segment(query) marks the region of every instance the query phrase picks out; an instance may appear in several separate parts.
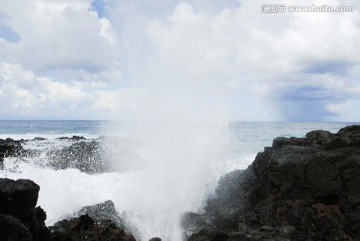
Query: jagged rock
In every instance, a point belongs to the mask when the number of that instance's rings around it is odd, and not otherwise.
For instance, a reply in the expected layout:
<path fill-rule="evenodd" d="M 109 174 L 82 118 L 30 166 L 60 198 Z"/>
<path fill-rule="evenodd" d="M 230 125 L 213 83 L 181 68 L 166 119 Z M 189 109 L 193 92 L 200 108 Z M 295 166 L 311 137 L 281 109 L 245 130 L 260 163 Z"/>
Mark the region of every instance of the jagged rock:
<path fill-rule="evenodd" d="M 305 138 L 275 138 L 272 147 L 266 147 L 263 152 L 258 153 L 254 161 L 246 171 L 235 171 L 224 176 L 220 179 L 215 195 L 208 199 L 204 214 L 188 216 L 185 220 L 187 224 L 193 224 L 190 229 L 185 223 L 185 234 L 193 233 L 188 239 L 193 241 L 208 240 L 289 240 L 293 241 L 328 240 L 360 240 L 360 126 L 349 126 L 334 134 L 327 131 L 318 130 L 307 133 Z M 199 228 L 203 228 L 202 224 L 197 224 L 197 220 L 211 220 L 208 227 L 199 231 Z"/>
<path fill-rule="evenodd" d="M 82 136 L 77 136 L 75 135 L 71 137 L 60 137 L 56 139 L 63 140 L 72 140 L 76 141 L 81 140 L 86 140 L 86 138 Z"/>
<path fill-rule="evenodd" d="M 221 231 L 213 229 L 202 229 L 201 231 L 190 236 L 189 241 L 225 241 L 229 238 L 227 234 Z"/>
<path fill-rule="evenodd" d="M 46 218 L 45 212 L 39 207 L 35 208 L 38 198 L 39 186 L 30 180 L 20 179 L 16 181 L 10 179 L 2 178 L 0 180 L 0 204 L 1 224 L 4 227 L 8 226 L 9 230 L 14 230 L 8 233 L 6 229 L 1 232 L 0 240 L 22 240 L 45 241 L 50 239 L 50 234 L 44 222 Z"/>
<path fill-rule="evenodd" d="M 153 237 L 155 238 L 152 238 L 148 241 L 163 241 L 158 237 Z"/>
<path fill-rule="evenodd" d="M 20 179 L 16 181 L 10 179 L 4 178 L 0 178 L 0 213 L 14 216 L 26 222 L 31 221 L 33 216 L 33 210 L 36 205 L 40 188 L 39 186 L 30 180 Z"/>
<path fill-rule="evenodd" d="M 89 215 L 95 222 L 99 222 L 103 220 L 110 220 L 115 223 L 118 227 L 125 229 L 126 227 L 126 222 L 121 218 L 120 214 L 116 211 L 114 203 L 110 200 L 108 200 L 103 203 L 97 204 L 90 206 L 86 206 L 79 210 L 74 216 Z"/>
<path fill-rule="evenodd" d="M 13 216 L 0 214 L 0 240 L 13 241 L 31 241 L 32 239 L 30 231 L 28 227 L 20 220 L 14 217 Z"/>
<path fill-rule="evenodd" d="M 56 223 L 54 226 L 50 227 L 52 239 L 52 241 L 65 241 L 69 240 L 76 241 L 83 241 L 87 240 L 92 241 L 135 241 L 134 237 L 118 227 L 115 223 L 109 220 L 103 220 L 99 222 L 95 222 L 89 215 L 82 215 L 82 216 L 68 220 L 64 220 Z"/>
<path fill-rule="evenodd" d="M 125 232 L 125 227 L 112 202 L 108 200 L 104 203 L 82 208 L 79 212 L 80 217 L 64 220 L 57 223 L 51 227 L 51 233 L 45 225 L 46 213 L 40 207 L 36 207 L 38 196 L 39 186 L 31 180 L 25 180 L 21 179 L 16 181 L 9 179 L 0 178 L 0 240 L 13 241 L 81 241 L 85 240 L 96 241 L 135 241 L 132 235 Z M 88 214 L 94 217 L 93 220 Z M 88 213 L 84 215 L 80 214 Z"/>
<path fill-rule="evenodd" d="M 76 168 L 82 171 L 88 173 L 96 173 L 101 172 L 108 171 L 109 166 L 107 166 L 103 157 L 103 152 L 100 141 L 96 140 L 90 141 L 83 141 L 71 144 L 72 145 L 59 150 L 55 150 L 51 151 L 47 154 L 50 161 L 49 164 L 52 167 L 56 169 Z"/>
<path fill-rule="evenodd" d="M 208 219 L 202 215 L 195 213 L 191 212 L 187 212 L 182 215 L 181 220 L 181 226 L 184 231 L 185 229 L 184 237 L 189 238 L 191 234 L 196 233 L 203 229 L 211 228 L 212 226 L 211 220 Z"/>
<path fill-rule="evenodd" d="M 6 139 L 0 139 L 0 168 L 4 167 L 3 166 L 3 161 L 5 157 L 11 156 L 15 156 L 19 154 L 21 150 L 22 146 L 20 141 L 16 141 L 12 139 L 8 138 Z"/>

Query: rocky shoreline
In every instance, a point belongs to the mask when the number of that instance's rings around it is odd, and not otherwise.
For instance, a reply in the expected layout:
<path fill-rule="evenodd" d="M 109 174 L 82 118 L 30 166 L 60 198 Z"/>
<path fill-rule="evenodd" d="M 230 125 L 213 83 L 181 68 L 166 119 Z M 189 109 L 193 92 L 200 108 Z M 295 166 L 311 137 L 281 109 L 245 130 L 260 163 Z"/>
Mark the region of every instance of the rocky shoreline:
<path fill-rule="evenodd" d="M 253 241 L 258 240 L 293 241 L 342 240 L 347 241 L 360 241 L 360 126 L 348 126 L 334 134 L 327 131 L 318 130 L 307 133 L 305 138 L 287 138 L 281 137 L 274 139 L 272 147 L 265 147 L 263 152 L 258 153 L 253 163 L 245 170 L 236 170 L 227 174 L 220 178 L 216 192 L 207 201 L 202 213 L 185 213 L 182 218 L 185 239 L 191 241 Z M 45 227 L 46 214 L 40 207 L 36 207 L 40 186 L 29 180 L 20 180 L 0 179 L 0 240 L 29 240 L 36 241 L 51 240 L 55 241 L 76 240 L 119 240 L 134 241 L 136 237 L 117 213 L 111 201 L 91 207 L 84 207 L 75 218 L 58 222 L 52 227 Z M 1 158 L 17 154 L 22 145 L 12 140 L 0 141 L 0 163 Z M 74 146 L 82 148 L 80 143 Z"/>
<path fill-rule="evenodd" d="M 242 240 L 246 241 L 265 240 L 291 241 L 332 240 L 353 241 L 360 240 L 360 126 L 349 126 L 334 134 L 327 131 L 312 131 L 306 134 L 306 138 L 275 138 L 271 147 L 265 147 L 263 152 L 258 153 L 253 163 L 244 171 L 234 171 L 223 176 L 220 180 L 214 196 L 209 199 L 202 214 L 188 213 L 184 215 L 183 225 L 190 241 L 214 240 Z"/>

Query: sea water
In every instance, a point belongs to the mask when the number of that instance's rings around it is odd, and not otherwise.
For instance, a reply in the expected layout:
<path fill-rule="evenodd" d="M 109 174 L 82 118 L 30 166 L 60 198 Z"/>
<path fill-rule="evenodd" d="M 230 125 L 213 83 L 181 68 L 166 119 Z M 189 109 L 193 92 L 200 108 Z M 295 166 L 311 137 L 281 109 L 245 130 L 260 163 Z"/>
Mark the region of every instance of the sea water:
<path fill-rule="evenodd" d="M 36 137 L 40 137 L 52 139 L 62 137 L 83 136 L 89 138 L 95 138 L 99 136 L 103 127 L 107 121 L 91 120 L 0 120 L 0 139 L 12 138 L 13 139 L 32 139 Z"/>
<path fill-rule="evenodd" d="M 34 165 L 30 162 L 14 161 L 14 158 L 6 158 L 4 170 L 0 171 L 0 176 L 15 179 L 25 178 L 33 180 L 40 185 L 40 191 L 38 203 L 47 213 L 47 226 L 68 217 L 86 205 L 91 205 L 109 200 L 113 201 L 119 213 L 126 212 L 130 223 L 138 229 L 138 238 L 144 241 L 156 236 L 166 240 L 181 240 L 181 230 L 179 223 L 181 214 L 186 211 L 200 212 L 208 195 L 213 192 L 218 178 L 227 172 L 237 169 L 244 169 L 254 160 L 256 153 L 262 151 L 265 146 L 271 146 L 273 139 L 278 136 L 294 137 L 304 137 L 308 131 L 320 129 L 336 132 L 341 128 L 354 123 L 317 122 L 312 123 L 302 122 L 228 122 L 222 120 L 218 122 L 201 121 L 177 122 L 165 125 L 161 122 L 150 122 L 132 126 L 124 122 L 88 121 L 0 121 L 0 138 L 29 139 L 36 137 L 44 137 L 52 140 L 61 136 L 83 136 L 90 139 L 97 138 L 102 135 L 117 135 L 122 141 L 113 142 L 113 148 L 118 148 L 122 152 L 131 149 L 130 155 L 117 154 L 110 158 L 119 165 L 127 165 L 134 160 L 134 156 L 143 158 L 145 164 L 136 170 L 124 169 L 129 171 L 94 174 L 90 175 L 75 169 L 55 170 L 45 166 Z"/>

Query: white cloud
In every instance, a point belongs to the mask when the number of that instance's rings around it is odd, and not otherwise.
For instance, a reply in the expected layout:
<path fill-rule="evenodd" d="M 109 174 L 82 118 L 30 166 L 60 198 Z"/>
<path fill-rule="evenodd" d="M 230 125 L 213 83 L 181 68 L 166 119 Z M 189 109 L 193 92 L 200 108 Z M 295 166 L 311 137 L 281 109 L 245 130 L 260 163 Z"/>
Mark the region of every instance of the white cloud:
<path fill-rule="evenodd" d="M 137 109 L 140 103 L 146 95 L 146 90 L 142 89 L 137 89 L 125 88 L 127 89 L 107 90 L 97 91 L 95 95 L 95 100 L 89 108 L 106 119 L 130 119 L 133 111 Z"/>
<path fill-rule="evenodd" d="M 273 105 L 272 101 L 277 100 L 281 110 L 285 114 L 282 118 L 287 118 L 286 113 L 292 104 L 286 103 L 281 108 L 283 96 L 291 99 L 291 103 L 304 103 L 310 98 L 314 101 L 319 98 L 317 103 L 312 105 L 319 110 L 318 118 L 323 119 L 335 112 L 329 113 L 328 102 L 358 98 L 350 93 L 351 89 L 359 88 L 359 84 L 351 80 L 359 73 L 351 73 L 360 63 L 360 48 L 358 44 L 360 36 L 360 16 L 358 12 L 350 13 L 305 13 L 265 14 L 261 13 L 261 7 L 264 2 L 254 1 L 242 1 L 242 5 L 234 8 L 220 10 L 216 13 L 208 14 L 195 10 L 190 4 L 180 3 L 165 21 L 155 20 L 148 26 L 148 31 L 155 47 L 157 60 L 166 69 L 170 69 L 170 75 L 183 76 L 184 80 L 188 79 L 197 80 L 202 78 L 213 83 L 220 88 L 230 82 L 239 89 L 239 95 L 245 95 L 249 88 L 271 101 L 263 103 L 263 111 Z M 298 104 L 299 112 L 293 112 L 291 119 L 303 115 L 302 111 L 306 111 L 308 104 Z M 311 4 L 309 1 L 287 1 L 287 5 Z M 339 5 L 338 1 L 329 1 L 325 4 Z M 255 106 L 250 104 L 247 113 L 253 113 L 251 109 Z M 322 5 L 324 1 L 316 1 L 314 4 Z M 320 95 L 311 97 L 312 94 Z M 253 101 L 248 99 L 249 103 Z"/>
<path fill-rule="evenodd" d="M 30 71 L 24 70 L 21 66 L 2 62 L 0 65 L 0 86 L 2 90 L 0 97 L 2 105 L 1 111 L 2 115 L 1 116 L 11 115 L 18 116 L 29 116 L 33 117 L 40 116 L 57 116 L 70 113 L 72 108 L 76 108 L 77 105 L 88 98 L 88 94 L 84 93 L 82 87 L 75 83 L 67 84 L 50 80 L 49 78 L 36 76 Z M 77 106 L 78 110 L 82 107 Z"/>
<path fill-rule="evenodd" d="M 5 50 L 8 60 L 14 61 L 40 74 L 46 74 L 50 72 L 58 74 L 60 78 L 71 78 L 73 73 L 74 74 L 84 71 L 90 74 L 107 71 L 114 71 L 119 68 L 119 65 L 116 53 L 117 46 L 112 33 L 111 24 L 106 18 L 99 19 L 96 13 L 89 11 L 90 7 L 90 0 L 74 1 L 63 0 L 59 1 L 45 1 L 41 0 L 29 1 L 15 0 L 13 1 L 1 4 L 0 11 L 4 13 L 7 26 L 11 27 L 13 31 L 19 35 L 20 41 L 16 44 L 9 44 Z"/>
<path fill-rule="evenodd" d="M 113 117 L 115 113 L 124 114 L 130 109 L 136 107 L 136 102 L 144 95 L 144 90 L 133 90 L 129 89 L 121 90 L 103 90 L 109 87 L 106 82 L 84 82 L 72 81 L 67 83 L 56 81 L 44 76 L 39 76 L 30 71 L 23 69 L 20 65 L 0 62 L 0 102 L 2 107 L 0 110 L 0 115 L 4 118 L 63 118 L 68 119 L 75 118 L 105 119 Z"/>
<path fill-rule="evenodd" d="M 326 105 L 326 109 L 331 112 L 335 114 L 338 114 L 347 110 L 345 109 L 349 109 L 350 105 L 350 102 L 348 101 L 347 101 L 343 103 L 330 103 Z"/>
<path fill-rule="evenodd" d="M 43 108 L 41 100 L 45 100 L 55 108 L 43 112 L 59 109 L 59 113 L 70 113 L 91 116 L 95 110 L 111 117 L 111 113 L 121 113 L 126 109 L 141 108 L 143 95 L 139 90 L 176 98 L 211 104 L 222 98 L 228 103 L 233 118 L 245 118 L 264 119 L 288 118 L 286 113 L 291 111 L 291 119 L 308 114 L 307 109 L 311 106 L 320 119 L 333 118 L 336 113 L 340 120 L 349 116 L 348 112 L 354 110 L 354 106 L 337 111 L 340 103 L 356 103 L 360 87 L 357 81 L 360 75 L 360 13 L 291 13 L 267 14 L 261 13 L 261 6 L 267 2 L 246 0 L 236 1 L 175 0 L 139 1 L 102 1 L 107 4 L 101 14 L 95 12 L 90 0 L 55 0 L 51 1 L 39 0 L 30 1 L 18 0 L 8 1 L 0 0 L 0 20 L 21 37 L 17 43 L 12 43 L 0 38 L 0 61 L 20 69 L 22 79 L 11 85 L 5 81 L 7 75 L 6 68 L 2 69 L 2 87 L 1 96 L 8 104 L 17 103 L 19 109 L 26 108 L 12 98 L 3 96 L 10 91 L 27 100 L 27 108 Z M 308 4 L 322 5 L 359 4 L 355 1 L 340 2 L 331 0 L 325 1 L 292 0 L 285 2 L 288 6 Z M 67 94 L 72 101 L 59 103 L 55 99 Z M 44 91 L 52 89 L 53 100 Z M 292 108 L 296 102 L 297 109 Z"/>

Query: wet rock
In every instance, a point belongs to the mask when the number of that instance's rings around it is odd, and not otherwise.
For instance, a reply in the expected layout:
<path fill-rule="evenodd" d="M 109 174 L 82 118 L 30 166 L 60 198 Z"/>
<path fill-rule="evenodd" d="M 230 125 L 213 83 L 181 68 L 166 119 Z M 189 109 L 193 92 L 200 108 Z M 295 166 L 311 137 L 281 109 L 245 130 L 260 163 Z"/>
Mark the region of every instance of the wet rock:
<path fill-rule="evenodd" d="M 334 134 L 327 131 L 318 130 L 307 133 L 305 138 L 275 138 L 272 147 L 266 147 L 263 152 L 258 153 L 253 163 L 244 171 L 235 171 L 225 175 L 220 179 L 215 195 L 209 198 L 203 214 L 187 216 L 186 222 L 192 226 L 183 225 L 190 236 L 189 240 L 280 240 L 303 241 L 318 240 L 360 240 L 360 126 L 349 126 Z M 211 220 L 208 227 L 204 228 L 202 223 L 197 220 Z"/>
<path fill-rule="evenodd" d="M 3 166 L 3 161 L 5 157 L 12 156 L 16 156 L 20 153 L 22 148 L 21 143 L 20 141 L 16 141 L 12 139 L 8 138 L 6 139 L 0 139 L 0 168 L 4 167 Z"/>
<path fill-rule="evenodd" d="M 47 138 L 41 137 L 36 137 L 31 140 L 33 141 L 43 141 L 47 140 Z"/>
<path fill-rule="evenodd" d="M 309 186 L 313 193 L 314 197 L 322 197 L 338 195 L 342 190 L 342 182 L 340 176 L 340 172 L 337 166 L 337 163 L 340 162 L 344 155 L 335 153 L 320 152 L 320 153 L 313 155 L 309 161 L 306 171 Z"/>
<path fill-rule="evenodd" d="M 189 238 L 191 234 L 196 233 L 203 229 L 211 228 L 213 225 L 210 220 L 205 217 L 205 216 L 195 213 L 191 212 L 187 212 L 182 215 L 181 220 L 181 226 L 184 231 L 185 229 L 184 237 Z"/>
<path fill-rule="evenodd" d="M 71 140 L 75 141 L 82 140 L 86 140 L 86 138 L 82 136 L 77 136 L 75 135 L 71 137 L 60 137 L 56 139 L 63 140 Z"/>
<path fill-rule="evenodd" d="M 14 217 L 13 216 L 0 214 L 0 240 L 13 241 L 31 241 L 32 237 L 29 228 L 20 220 Z"/>
<path fill-rule="evenodd" d="M 50 161 L 49 165 L 54 168 L 57 169 L 76 168 L 83 172 L 90 173 L 90 174 L 108 171 L 109 166 L 106 163 L 103 157 L 103 152 L 100 141 L 96 140 L 90 141 L 83 141 L 74 143 L 69 146 L 59 150 L 53 150 L 48 153 L 47 154 Z"/>
<path fill-rule="evenodd" d="M 24 240 L 41 241 L 50 240 L 50 234 L 44 222 L 46 218 L 45 212 L 39 207 L 35 207 L 38 199 L 39 186 L 30 180 L 20 179 L 16 181 L 10 179 L 2 178 L 0 180 L 0 203 L 1 225 L 9 227 L 10 233 L 5 230 L 1 233 L 2 237 L 0 240 Z"/>
<path fill-rule="evenodd" d="M 82 216 L 68 220 L 64 220 L 56 223 L 54 226 L 50 227 L 52 239 L 54 241 L 68 241 L 66 240 L 79 241 L 87 240 L 94 241 L 135 241 L 134 237 L 118 227 L 115 223 L 109 220 L 103 220 L 99 222 L 95 222 L 89 215 L 82 215 Z"/>
<path fill-rule="evenodd" d="M 155 238 L 152 238 L 148 241 L 163 241 L 158 237 L 153 237 Z"/>
<path fill-rule="evenodd" d="M 330 139 L 333 135 L 333 134 L 328 131 L 320 130 L 313 130 L 315 131 L 311 131 L 306 134 L 306 137 L 309 142 L 313 144 L 318 144 L 320 145 L 324 143 Z"/>
<path fill-rule="evenodd" d="M 118 227 L 125 229 L 127 225 L 125 221 L 121 218 L 120 214 L 116 211 L 114 204 L 111 200 L 108 200 L 103 203 L 97 204 L 90 206 L 86 206 L 79 210 L 74 216 L 88 215 L 96 222 L 100 222 L 103 220 L 110 220 L 115 223 Z"/>
<path fill-rule="evenodd" d="M 203 229 L 203 230 L 190 236 L 189 241 L 225 241 L 229 238 L 227 234 L 221 231 L 213 229 Z"/>
<path fill-rule="evenodd" d="M 31 221 L 33 217 L 33 210 L 36 205 L 40 188 L 39 186 L 30 180 L 20 179 L 16 181 L 10 179 L 4 178 L 0 178 L 0 213 L 14 216 L 26 222 Z"/>

